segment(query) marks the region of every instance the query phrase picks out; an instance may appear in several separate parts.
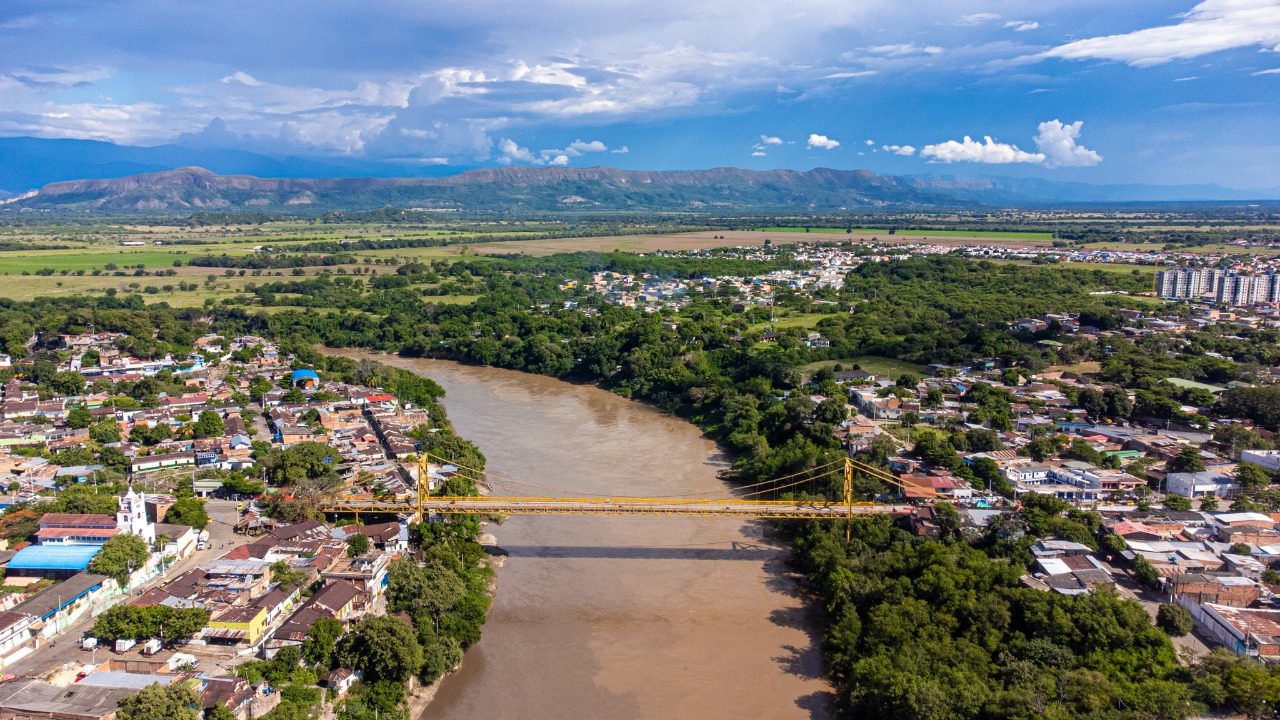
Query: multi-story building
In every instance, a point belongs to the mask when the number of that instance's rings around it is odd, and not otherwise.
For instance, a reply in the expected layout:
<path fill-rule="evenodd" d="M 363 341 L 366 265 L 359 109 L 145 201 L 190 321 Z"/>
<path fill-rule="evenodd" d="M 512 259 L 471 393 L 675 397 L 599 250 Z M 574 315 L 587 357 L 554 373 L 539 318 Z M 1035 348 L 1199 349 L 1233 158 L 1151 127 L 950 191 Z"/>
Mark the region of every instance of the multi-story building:
<path fill-rule="evenodd" d="M 1159 297 L 1169 299 L 1196 299 L 1206 296 L 1212 297 L 1216 295 L 1225 274 L 1222 270 L 1215 268 L 1175 268 L 1157 273 L 1156 289 Z"/>

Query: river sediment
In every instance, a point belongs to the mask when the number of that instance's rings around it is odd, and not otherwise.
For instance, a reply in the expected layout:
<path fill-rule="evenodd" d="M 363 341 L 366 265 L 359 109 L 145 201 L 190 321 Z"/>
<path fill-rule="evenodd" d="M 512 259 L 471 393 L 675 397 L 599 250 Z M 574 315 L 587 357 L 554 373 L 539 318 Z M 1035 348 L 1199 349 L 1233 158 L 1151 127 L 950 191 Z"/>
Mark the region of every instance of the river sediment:
<path fill-rule="evenodd" d="M 489 527 L 506 559 L 483 639 L 468 651 L 461 668 L 444 679 L 420 718 L 508 718 L 560 720 L 567 716 L 623 718 L 830 718 L 832 689 L 822 677 L 816 611 L 804 603 L 799 584 L 786 573 L 785 545 L 770 538 L 765 524 L 728 518 L 519 516 Z M 341 351 L 348 356 L 370 358 L 429 376 L 447 389 L 444 404 L 457 431 L 483 449 L 490 472 L 542 486 L 596 493 L 643 496 L 703 493 L 724 488 L 716 473 L 728 465 L 723 453 L 693 425 L 599 389 L 516 372 L 438 361 Z"/>

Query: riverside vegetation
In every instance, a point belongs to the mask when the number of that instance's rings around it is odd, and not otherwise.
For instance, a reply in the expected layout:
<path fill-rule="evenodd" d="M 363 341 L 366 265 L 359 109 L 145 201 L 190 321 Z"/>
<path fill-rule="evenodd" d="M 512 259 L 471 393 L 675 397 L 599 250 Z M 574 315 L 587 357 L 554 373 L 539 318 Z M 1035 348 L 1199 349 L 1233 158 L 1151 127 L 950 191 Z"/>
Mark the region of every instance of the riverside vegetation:
<path fill-rule="evenodd" d="M 30 334 L 55 334 L 92 323 L 95 328 L 127 327 L 142 353 L 182 349 L 211 326 L 221 332 L 260 333 L 281 340 L 281 349 L 329 376 L 367 382 L 371 371 L 394 393 L 430 406 L 440 395 L 415 376 L 316 354 L 313 343 L 449 358 L 592 382 L 689 418 L 737 453 L 736 472 L 749 481 L 802 471 L 841 456 L 831 431 L 843 417 L 843 403 L 809 401 L 801 368 L 813 362 L 871 355 L 918 363 L 953 362 L 976 356 L 998 356 L 1010 367 L 1035 371 L 1049 365 L 1094 360 L 1108 382 L 1139 391 L 1135 406 L 1099 399 L 1099 413 L 1120 417 L 1140 413 L 1179 420 L 1185 392 L 1163 381 L 1171 375 L 1222 382 L 1249 374 L 1252 365 L 1280 363 L 1275 330 L 1196 333 L 1191 346 L 1172 356 L 1155 351 L 1155 340 L 1090 342 L 1053 334 L 1062 344 L 1044 348 L 1008 327 L 1018 317 L 1065 311 L 1084 313 L 1099 327 L 1118 325 L 1117 310 L 1134 298 L 1090 292 L 1146 290 L 1144 280 L 1124 274 L 1068 268 L 997 265 L 946 257 L 862 265 L 829 299 L 853 311 L 815 310 L 810 299 L 780 292 L 777 306 L 798 314 L 820 314 L 813 325 L 831 342 L 831 348 L 806 348 L 801 327 L 785 328 L 777 342 L 760 343 L 760 327 L 733 309 L 733 297 L 696 297 L 677 313 L 645 313 L 562 288 L 565 280 L 610 267 L 669 274 L 731 271 L 690 259 L 581 254 L 543 258 L 475 258 L 410 268 L 401 287 L 379 287 L 352 278 L 321 276 L 304 288 L 254 289 L 263 305 L 282 292 L 305 296 L 308 307 L 330 307 L 330 314 L 290 309 L 269 313 L 228 306 L 210 312 L 145 306 L 139 296 L 9 303 L 0 310 L 0 339 L 17 357 Z M 1079 599 L 1040 593 L 1017 585 L 1036 532 L 1088 536 L 1098 518 L 1047 503 L 1023 515 L 1031 534 L 998 525 L 981 538 L 963 538 L 945 506 L 938 506 L 944 536 L 935 542 L 906 535 L 884 518 L 857 520 L 850 544 L 837 524 L 788 526 L 795 539 L 795 561 L 821 594 L 829 614 L 823 649 L 844 716 L 889 718 L 1184 717 L 1207 710 L 1261 715 L 1280 698 L 1280 678 L 1266 668 L 1216 654 L 1185 668 L 1140 606 L 1104 593 Z M 483 618 L 478 570 L 451 566 L 457 582 L 429 580 L 403 565 L 393 572 L 392 602 L 415 620 L 380 619 L 335 652 L 375 653 L 395 644 L 394 657 L 365 658 L 389 681 L 440 669 L 471 637 L 469 619 Z M 1218 409 L 1275 428 L 1280 400 L 1274 388 L 1224 392 Z M 973 479 L 980 477 L 954 460 L 958 447 L 989 440 L 977 430 L 922 431 L 917 450 Z M 469 305 L 439 305 L 418 286 L 430 272 L 473 287 L 479 297 Z M 1009 421 L 1008 397 L 982 398 L 983 418 L 996 428 Z M 433 550 L 443 539 L 422 535 L 429 563 L 447 564 Z M 875 481 L 859 477 L 857 489 L 866 498 L 884 490 Z M 817 394 L 838 395 L 830 377 L 817 373 Z M 467 446 L 452 434 L 434 432 L 427 441 Z M 733 271 L 756 273 L 773 266 L 736 261 Z M 1227 363 L 1204 352 L 1228 352 L 1247 361 Z M 128 390 L 148 402 L 156 388 L 134 386 Z M 866 460 L 883 461 L 883 448 L 872 450 Z M 833 498 L 837 487 L 817 488 Z"/>

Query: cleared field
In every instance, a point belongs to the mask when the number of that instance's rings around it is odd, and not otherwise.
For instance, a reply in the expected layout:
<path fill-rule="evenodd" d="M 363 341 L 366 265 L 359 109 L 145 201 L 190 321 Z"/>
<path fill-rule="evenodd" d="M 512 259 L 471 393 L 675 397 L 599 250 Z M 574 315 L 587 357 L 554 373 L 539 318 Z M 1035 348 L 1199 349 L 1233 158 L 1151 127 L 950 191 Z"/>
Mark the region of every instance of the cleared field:
<path fill-rule="evenodd" d="M 862 228 L 854 228 L 850 229 L 836 228 L 771 227 L 758 229 L 758 232 L 768 232 L 809 233 L 855 235 L 875 235 L 881 237 L 896 237 L 900 236 L 919 237 L 947 237 L 988 239 L 992 238 L 1015 239 L 1021 238 L 1028 239 L 1052 240 L 1054 235 L 1050 232 L 1020 231 L 981 231 L 959 230 L 912 230 L 896 229 L 891 236 L 888 229 Z"/>
<path fill-rule="evenodd" d="M 899 360 L 877 356 L 861 356 L 853 358 L 838 360 L 831 360 L 812 363 L 803 367 L 802 371 L 808 376 L 823 368 L 831 368 L 838 364 L 842 365 L 846 369 L 852 369 L 855 364 L 863 370 L 874 374 L 883 379 L 894 379 L 905 373 L 909 373 L 923 376 L 927 374 L 927 366 Z"/>
<path fill-rule="evenodd" d="M 1060 365 L 1050 366 L 1046 371 L 1053 372 L 1060 371 L 1073 373 L 1078 375 L 1095 374 L 1101 372 L 1101 363 L 1097 361 L 1086 361 L 1070 365 Z"/>

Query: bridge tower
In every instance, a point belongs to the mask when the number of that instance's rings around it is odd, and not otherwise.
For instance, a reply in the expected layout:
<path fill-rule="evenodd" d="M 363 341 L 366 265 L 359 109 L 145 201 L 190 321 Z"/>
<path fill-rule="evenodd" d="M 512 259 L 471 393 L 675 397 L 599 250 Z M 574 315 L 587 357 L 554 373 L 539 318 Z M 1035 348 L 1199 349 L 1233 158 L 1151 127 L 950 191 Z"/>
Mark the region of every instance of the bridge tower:
<path fill-rule="evenodd" d="M 853 494 L 852 489 L 854 468 L 852 459 L 848 457 L 844 458 L 843 478 L 844 502 L 847 509 L 846 534 L 846 545 L 851 539 L 851 523 L 853 511 Z"/>

